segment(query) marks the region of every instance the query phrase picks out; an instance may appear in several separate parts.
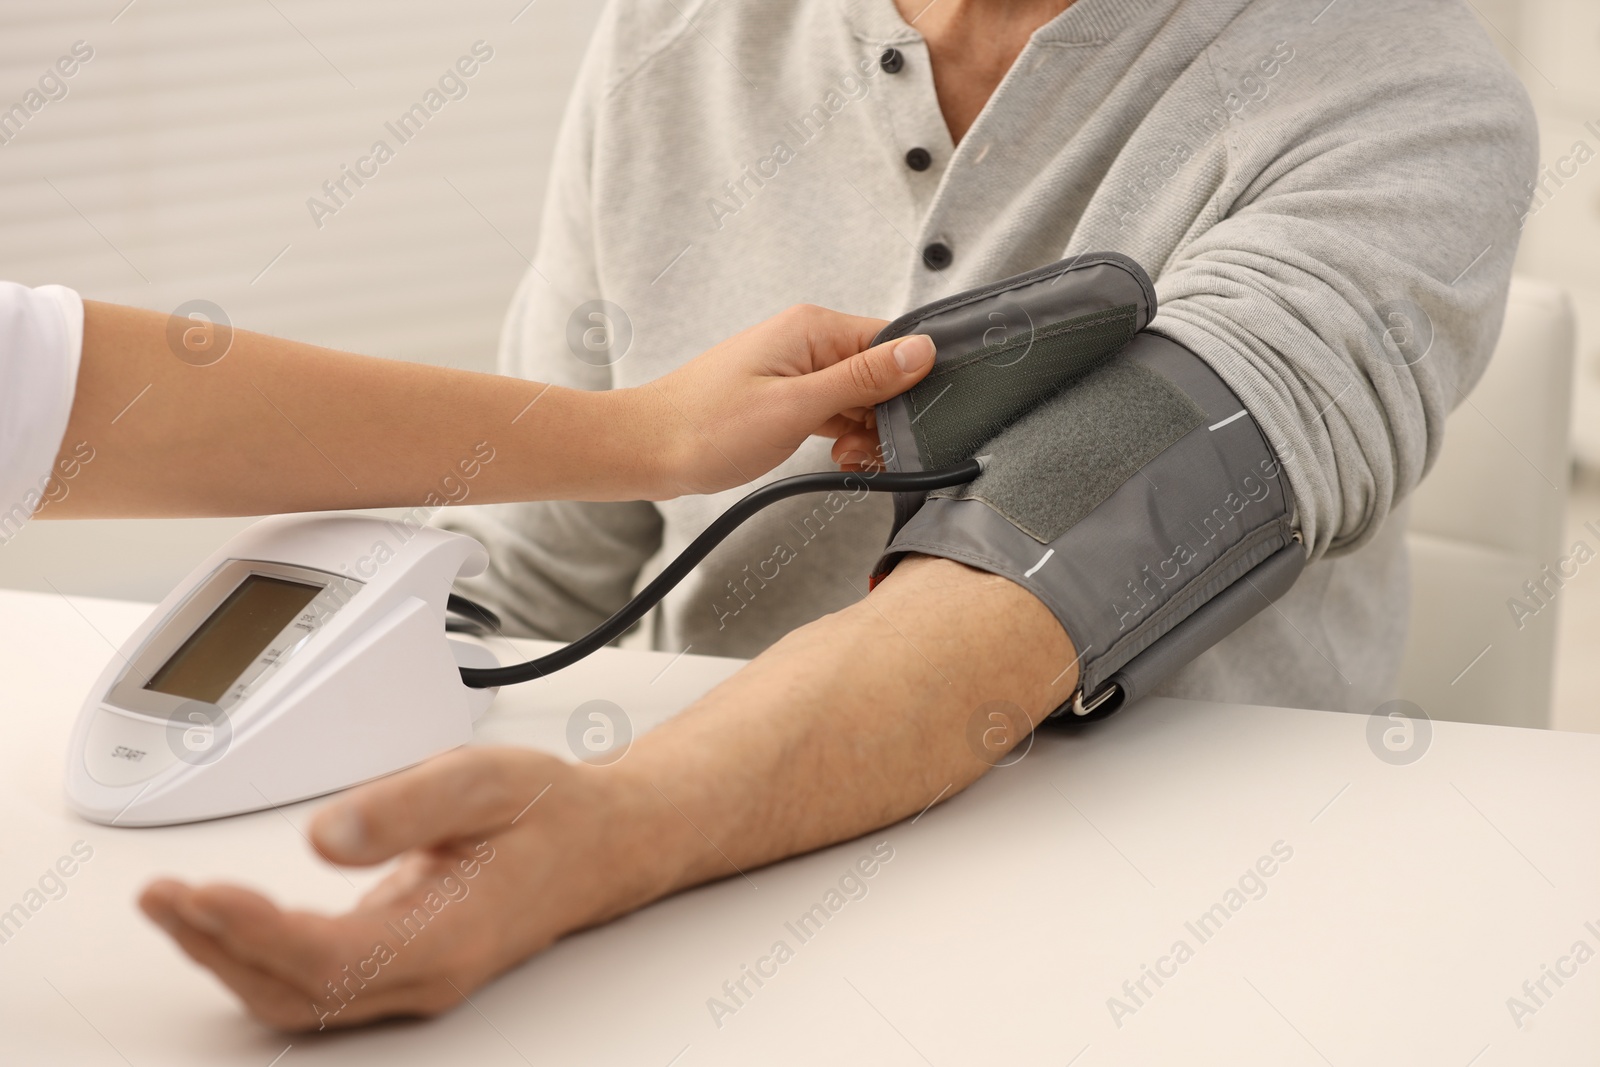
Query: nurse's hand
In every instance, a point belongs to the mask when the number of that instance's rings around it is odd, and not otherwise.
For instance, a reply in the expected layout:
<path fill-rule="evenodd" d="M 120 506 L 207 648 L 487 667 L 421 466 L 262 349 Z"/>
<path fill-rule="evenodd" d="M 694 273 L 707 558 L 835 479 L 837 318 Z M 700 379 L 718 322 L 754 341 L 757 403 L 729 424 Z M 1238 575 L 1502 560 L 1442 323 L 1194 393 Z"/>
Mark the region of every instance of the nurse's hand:
<path fill-rule="evenodd" d="M 934 344 L 925 334 L 902 338 L 867 349 L 884 320 L 847 315 L 812 306 L 796 306 L 725 341 L 680 368 L 647 385 L 626 391 L 644 410 L 634 422 L 648 437 L 665 429 L 659 497 L 715 492 L 741 485 L 768 472 L 789 457 L 811 435 L 836 437 L 861 427 L 873 406 L 901 393 L 923 378 L 934 363 Z"/>
<path fill-rule="evenodd" d="M 194 959 L 215 973 L 262 1023 L 288 1031 L 332 1029 L 395 1016 L 430 1016 L 461 1005 L 477 987 L 570 931 L 603 921 L 661 895 L 663 885 L 636 856 L 646 848 L 644 823 L 627 798 L 637 791 L 598 788 L 600 772 L 536 752 L 509 748 L 468 748 L 349 792 L 316 813 L 309 834 L 319 853 L 337 864 L 366 867 L 400 856 L 399 865 L 351 910 L 337 917 L 284 909 L 254 891 L 224 884 L 194 888 L 172 880 L 155 881 L 140 897 L 140 907 Z"/>

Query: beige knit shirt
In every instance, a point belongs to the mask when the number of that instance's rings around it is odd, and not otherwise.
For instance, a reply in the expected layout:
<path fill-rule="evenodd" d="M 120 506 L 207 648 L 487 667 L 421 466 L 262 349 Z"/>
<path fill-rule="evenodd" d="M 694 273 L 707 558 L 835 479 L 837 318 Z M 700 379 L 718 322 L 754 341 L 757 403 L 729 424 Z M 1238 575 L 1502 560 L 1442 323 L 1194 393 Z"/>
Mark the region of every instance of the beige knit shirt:
<path fill-rule="evenodd" d="M 1403 500 L 1437 454 L 1446 415 L 1482 373 L 1498 333 L 1518 229 L 1536 164 L 1537 132 L 1524 92 L 1463 5 L 1445 0 L 1079 0 L 1035 34 L 960 145 L 953 145 L 937 104 L 926 46 L 889 0 L 612 0 L 595 35 L 562 129 L 536 259 L 505 321 L 502 371 L 589 389 L 651 380 L 733 333 L 800 301 L 889 318 L 931 299 L 1084 251 L 1127 253 L 1153 276 L 1162 308 L 1152 327 L 1200 354 L 1229 382 L 1280 451 L 1314 560 L 1291 593 L 1180 674 L 1168 691 L 1189 697 L 1371 711 L 1395 683 L 1407 614 Z M 440 524 L 481 538 L 495 562 L 463 590 L 499 609 L 516 632 L 569 639 L 597 623 L 743 491 L 666 503 L 502 505 L 445 514 Z M 748 657 L 790 629 L 857 600 L 889 526 L 888 502 L 875 496 L 831 511 L 803 498 L 763 513 L 722 546 L 655 613 L 650 638 L 665 650 Z M 827 443 L 815 441 L 770 477 L 829 467 Z M 938 243 L 950 252 L 948 267 L 931 270 L 923 251 Z M 892 73 L 879 60 L 889 46 L 903 59 Z M 930 165 L 916 170 L 907 155 L 920 147 Z M 777 576 L 752 585 L 746 567 Z"/>

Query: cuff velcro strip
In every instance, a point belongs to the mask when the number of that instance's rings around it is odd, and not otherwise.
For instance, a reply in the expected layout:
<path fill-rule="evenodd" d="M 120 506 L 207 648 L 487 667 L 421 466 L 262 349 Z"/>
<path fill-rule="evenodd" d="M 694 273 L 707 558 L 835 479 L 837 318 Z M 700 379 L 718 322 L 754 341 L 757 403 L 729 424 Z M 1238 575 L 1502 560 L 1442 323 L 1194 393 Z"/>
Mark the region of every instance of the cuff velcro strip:
<path fill-rule="evenodd" d="M 973 482 L 931 494 L 936 498 L 982 500 L 1042 545 L 1049 543 L 1080 521 L 1165 449 L 1201 424 L 1206 414 L 1168 378 L 1120 356 L 1026 414 L 982 448 L 988 457 L 984 473 Z"/>

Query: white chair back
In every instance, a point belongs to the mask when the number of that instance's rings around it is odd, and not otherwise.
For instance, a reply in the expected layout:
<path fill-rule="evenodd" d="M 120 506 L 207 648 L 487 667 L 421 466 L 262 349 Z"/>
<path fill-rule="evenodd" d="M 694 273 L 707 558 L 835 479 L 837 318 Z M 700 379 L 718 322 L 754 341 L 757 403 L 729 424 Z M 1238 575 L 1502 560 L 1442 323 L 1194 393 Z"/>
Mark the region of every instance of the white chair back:
<path fill-rule="evenodd" d="M 1412 496 L 1408 531 L 1412 595 L 1409 636 L 1399 693 L 1433 718 L 1534 727 L 1549 727 L 1558 613 L 1563 584 L 1592 569 L 1590 580 L 1600 580 L 1600 536 L 1585 537 L 1589 553 L 1561 543 L 1572 460 L 1569 434 L 1575 325 L 1571 302 L 1563 290 L 1545 283 L 1517 277 L 1512 283 L 1504 326 L 1494 356 L 1482 380 L 1450 416 L 1439 460 Z"/>

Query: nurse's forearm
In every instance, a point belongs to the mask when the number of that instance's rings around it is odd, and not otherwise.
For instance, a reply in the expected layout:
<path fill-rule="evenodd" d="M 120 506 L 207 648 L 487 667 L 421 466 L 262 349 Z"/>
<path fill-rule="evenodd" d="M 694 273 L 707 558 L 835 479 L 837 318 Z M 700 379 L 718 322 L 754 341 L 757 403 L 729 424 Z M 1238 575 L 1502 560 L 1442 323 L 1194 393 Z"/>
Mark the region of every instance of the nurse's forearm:
<path fill-rule="evenodd" d="M 626 417 L 628 397 L 547 387 L 538 383 L 434 366 L 368 358 L 238 330 L 225 357 L 207 366 L 184 361 L 168 345 L 168 315 L 86 300 L 83 353 L 74 407 L 56 469 L 55 498 L 39 510 L 39 518 L 247 514 L 354 507 L 437 504 L 563 496 L 637 498 L 652 479 L 651 453 L 621 455 L 622 435 L 595 434 L 594 428 Z"/>
<path fill-rule="evenodd" d="M 836 436 L 876 404 L 914 385 L 933 363 L 933 346 L 925 337 L 906 338 L 868 349 L 882 321 L 807 307 L 793 307 L 721 343 L 661 378 L 634 388 L 587 392 L 506 377 L 355 355 L 238 330 L 218 357 L 182 344 L 183 330 L 205 331 L 207 325 L 117 305 L 85 302 L 84 339 L 75 403 L 39 517 L 233 515 L 384 506 L 435 506 L 542 499 L 636 500 L 721 491 L 765 474 L 814 433 Z"/>

